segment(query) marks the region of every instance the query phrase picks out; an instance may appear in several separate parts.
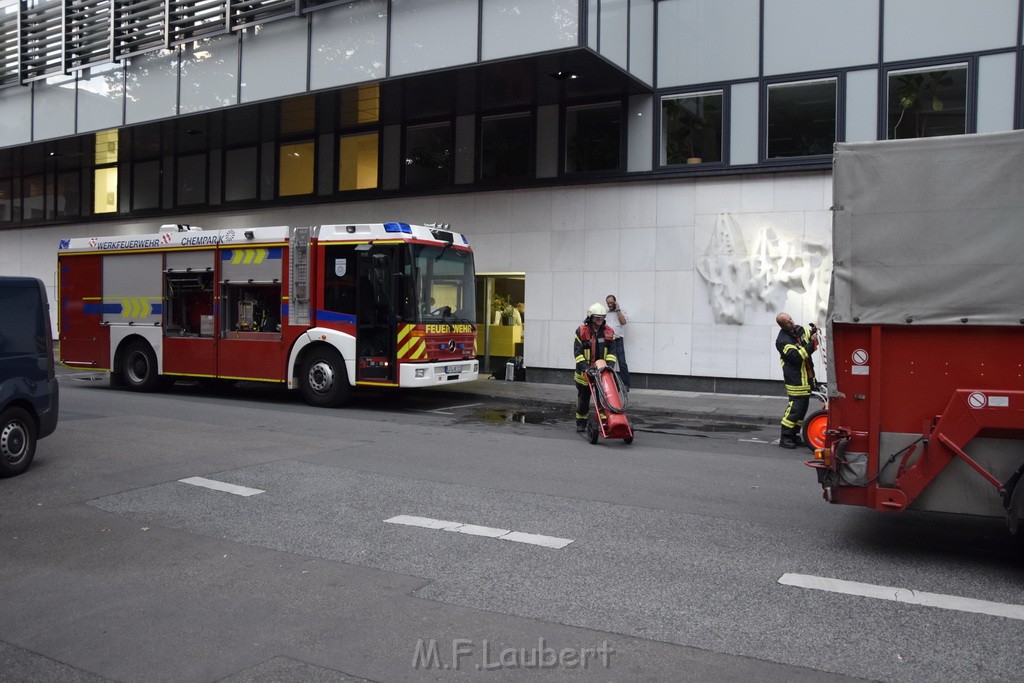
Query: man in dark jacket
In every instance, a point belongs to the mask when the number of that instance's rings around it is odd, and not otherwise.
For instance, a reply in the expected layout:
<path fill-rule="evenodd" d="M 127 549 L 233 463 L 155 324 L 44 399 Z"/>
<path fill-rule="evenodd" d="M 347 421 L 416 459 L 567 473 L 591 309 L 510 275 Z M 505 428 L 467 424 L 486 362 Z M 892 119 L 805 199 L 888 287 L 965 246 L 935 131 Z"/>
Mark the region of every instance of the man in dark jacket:
<path fill-rule="evenodd" d="M 776 320 L 781 329 L 776 341 L 776 347 L 780 355 L 783 371 L 784 384 L 789 401 L 781 422 L 781 436 L 779 445 L 784 448 L 794 449 L 801 444 L 800 430 L 809 405 L 810 394 L 816 384 L 812 356 L 817 346 L 817 328 L 811 323 L 808 329 L 796 325 L 790 315 L 784 312 L 777 315 Z"/>
<path fill-rule="evenodd" d="M 616 359 L 614 352 L 614 331 L 605 325 L 607 310 L 603 304 L 595 303 L 589 307 L 584 323 L 577 328 L 574 341 L 575 370 L 574 379 L 578 393 L 575 414 L 577 432 L 585 432 L 591 395 L 585 372 L 588 368 L 601 360 L 614 370 Z"/>

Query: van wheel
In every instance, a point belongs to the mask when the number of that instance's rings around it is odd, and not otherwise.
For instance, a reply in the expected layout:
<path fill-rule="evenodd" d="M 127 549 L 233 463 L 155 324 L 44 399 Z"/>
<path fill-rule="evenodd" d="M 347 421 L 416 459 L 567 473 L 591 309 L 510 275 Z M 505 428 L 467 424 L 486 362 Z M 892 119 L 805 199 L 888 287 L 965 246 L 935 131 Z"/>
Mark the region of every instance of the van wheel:
<path fill-rule="evenodd" d="M 322 407 L 336 407 L 342 405 L 349 399 L 351 391 L 343 358 L 336 350 L 330 347 L 320 346 L 308 352 L 303 360 L 300 377 L 302 393 L 306 401 L 311 405 Z"/>
<path fill-rule="evenodd" d="M 24 472 L 29 466 L 34 456 L 37 438 L 35 424 L 28 412 L 21 408 L 11 406 L 0 414 L 0 477 L 10 477 Z"/>
<path fill-rule="evenodd" d="M 160 378 L 157 372 L 157 363 L 155 355 L 150 346 L 145 342 L 136 340 L 129 343 L 122 354 L 121 373 L 124 383 L 128 389 L 133 391 L 148 392 L 155 391 L 160 385 Z"/>

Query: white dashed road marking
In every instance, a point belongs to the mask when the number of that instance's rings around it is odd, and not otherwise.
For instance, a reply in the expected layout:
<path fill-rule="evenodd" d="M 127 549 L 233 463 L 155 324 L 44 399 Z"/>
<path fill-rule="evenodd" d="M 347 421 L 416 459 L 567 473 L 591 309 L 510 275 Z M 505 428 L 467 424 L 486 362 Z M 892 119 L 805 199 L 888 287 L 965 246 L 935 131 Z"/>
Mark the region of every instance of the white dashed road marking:
<path fill-rule="evenodd" d="M 1024 620 L 1024 606 L 906 589 L 806 575 L 786 573 L 777 582 L 781 584 L 836 593 L 840 593 L 959 611 L 976 613 L 1015 619 Z"/>
<path fill-rule="evenodd" d="M 193 485 L 230 493 L 242 496 L 251 496 L 266 492 L 263 490 L 236 485 L 200 477 L 192 477 L 185 479 L 179 480 L 180 482 Z"/>
<path fill-rule="evenodd" d="M 399 515 L 383 521 L 387 523 L 399 524 L 437 530 L 443 530 L 536 545 L 557 549 L 563 548 L 574 541 L 570 539 L 554 537 L 462 523 L 407 515 Z"/>

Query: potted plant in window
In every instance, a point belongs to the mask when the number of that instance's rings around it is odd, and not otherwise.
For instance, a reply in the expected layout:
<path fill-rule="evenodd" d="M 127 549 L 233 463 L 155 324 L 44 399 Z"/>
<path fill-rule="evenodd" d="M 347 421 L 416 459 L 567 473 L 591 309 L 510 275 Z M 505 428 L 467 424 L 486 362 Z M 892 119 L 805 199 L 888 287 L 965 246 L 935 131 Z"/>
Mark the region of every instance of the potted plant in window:
<path fill-rule="evenodd" d="M 891 138 L 924 137 L 929 113 L 943 111 L 944 105 L 939 96 L 943 90 L 953 84 L 953 79 L 946 70 L 923 73 L 904 74 L 895 78 L 891 101 L 895 101 L 900 110 L 899 116 L 892 127 Z M 908 132 L 904 120 L 909 110 L 913 115 L 913 129 Z M 904 129 L 903 133 L 899 132 L 902 124 Z"/>

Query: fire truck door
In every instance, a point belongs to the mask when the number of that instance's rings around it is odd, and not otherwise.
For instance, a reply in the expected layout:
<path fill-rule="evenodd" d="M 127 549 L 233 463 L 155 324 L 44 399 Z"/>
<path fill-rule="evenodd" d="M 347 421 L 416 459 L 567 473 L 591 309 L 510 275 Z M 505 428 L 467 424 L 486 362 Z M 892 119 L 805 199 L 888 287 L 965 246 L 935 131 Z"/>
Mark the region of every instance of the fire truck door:
<path fill-rule="evenodd" d="M 367 249 L 357 250 L 358 286 L 357 300 L 356 375 L 357 382 L 395 382 L 397 376 L 395 367 L 396 311 L 401 290 L 396 285 L 395 275 L 399 253 L 395 245 L 368 245 Z"/>

